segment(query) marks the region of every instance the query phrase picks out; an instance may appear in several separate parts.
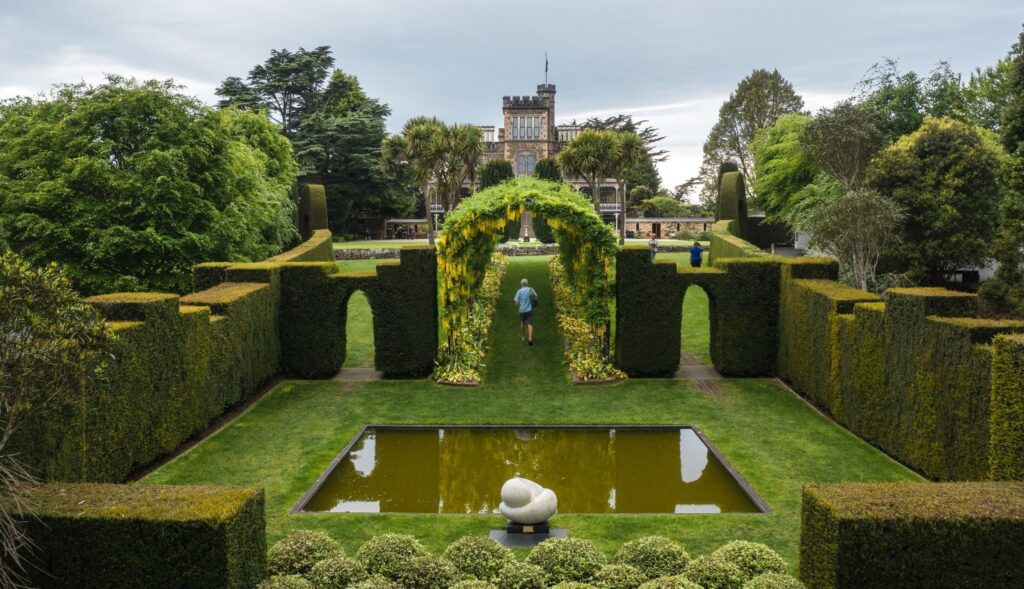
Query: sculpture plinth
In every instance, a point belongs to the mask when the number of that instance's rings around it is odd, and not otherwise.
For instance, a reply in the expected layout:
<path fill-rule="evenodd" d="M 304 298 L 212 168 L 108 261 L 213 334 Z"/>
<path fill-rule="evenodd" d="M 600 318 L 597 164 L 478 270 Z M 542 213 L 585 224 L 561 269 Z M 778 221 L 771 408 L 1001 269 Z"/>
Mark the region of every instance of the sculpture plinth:
<path fill-rule="evenodd" d="M 557 498 L 552 490 L 546 489 L 532 481 L 518 477 L 506 481 L 501 490 L 502 501 L 498 510 L 509 519 L 504 530 L 491 530 L 490 537 L 503 545 L 511 547 L 531 547 L 550 537 L 567 537 L 567 531 L 563 529 L 551 529 L 547 520 L 557 512 Z"/>

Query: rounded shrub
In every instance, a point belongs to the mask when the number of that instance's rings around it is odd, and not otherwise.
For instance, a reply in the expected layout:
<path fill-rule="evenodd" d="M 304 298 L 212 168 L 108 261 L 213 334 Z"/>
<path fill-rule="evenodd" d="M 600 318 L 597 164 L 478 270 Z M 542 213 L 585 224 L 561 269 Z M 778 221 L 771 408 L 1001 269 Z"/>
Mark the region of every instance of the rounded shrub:
<path fill-rule="evenodd" d="M 309 572 L 314 565 L 321 561 L 334 556 L 344 556 L 343 547 L 327 534 L 321 531 L 299 530 L 287 536 L 275 544 L 268 550 L 267 559 L 267 569 L 268 575 L 304 575 Z"/>
<path fill-rule="evenodd" d="M 502 568 L 498 575 L 497 582 L 500 589 L 544 589 L 547 587 L 546 580 L 546 576 L 543 569 L 536 565 L 517 561 L 513 561 Z"/>
<path fill-rule="evenodd" d="M 344 589 L 350 585 L 365 579 L 368 575 L 364 566 L 353 559 L 343 556 L 334 556 L 321 561 L 312 567 L 307 577 L 317 589 Z"/>
<path fill-rule="evenodd" d="M 627 564 L 637 568 L 650 579 L 679 575 L 683 572 L 690 559 L 689 555 L 681 545 L 667 538 L 656 536 L 647 536 L 623 544 L 615 556 L 614 561 L 620 564 Z"/>
<path fill-rule="evenodd" d="M 706 556 L 702 556 L 689 562 L 682 576 L 705 589 L 741 589 L 747 579 L 740 568 L 726 561 Z"/>
<path fill-rule="evenodd" d="M 402 589 L 401 585 L 385 577 L 378 575 L 374 575 L 354 584 L 350 585 L 348 589 Z"/>
<path fill-rule="evenodd" d="M 258 585 L 256 589 L 315 589 L 312 583 L 300 575 L 291 574 L 289 575 L 274 575 L 265 580 Z"/>
<path fill-rule="evenodd" d="M 460 574 L 487 581 L 496 579 L 502 568 L 514 560 L 513 551 L 489 538 L 478 536 L 467 536 L 457 540 L 448 546 L 443 555 L 456 569 Z"/>
<path fill-rule="evenodd" d="M 805 589 L 805 585 L 797 579 L 788 575 L 779 573 L 767 573 L 756 576 L 746 583 L 742 589 Z"/>
<path fill-rule="evenodd" d="M 579 582 L 573 581 L 564 581 L 551 586 L 551 589 L 598 589 L 597 587 L 588 583 Z"/>
<path fill-rule="evenodd" d="M 412 535 L 394 534 L 389 533 L 376 536 L 368 540 L 361 546 L 356 555 L 356 560 L 363 564 L 369 575 L 379 575 L 391 579 L 396 579 L 399 567 L 411 558 L 424 556 L 428 554 L 425 548 Z"/>
<path fill-rule="evenodd" d="M 702 587 L 680 575 L 674 576 L 666 576 L 653 579 L 642 584 L 639 589 L 703 589 Z"/>
<path fill-rule="evenodd" d="M 649 578 L 636 567 L 626 564 L 614 564 L 602 566 L 594 576 L 592 581 L 595 586 L 604 589 L 636 589 Z"/>
<path fill-rule="evenodd" d="M 463 580 L 451 586 L 451 589 L 498 589 L 497 586 L 490 582 L 479 580 Z"/>
<path fill-rule="evenodd" d="M 544 570 L 547 581 L 549 585 L 570 581 L 589 581 L 605 562 L 605 557 L 592 542 L 583 539 L 567 537 L 569 538 L 552 538 L 542 542 L 532 550 L 527 559 L 528 563 L 538 565 Z"/>
<path fill-rule="evenodd" d="M 396 580 L 406 589 L 445 589 L 458 581 L 458 573 L 453 565 L 445 559 L 432 556 L 416 556 L 407 560 L 398 567 Z"/>
<path fill-rule="evenodd" d="M 784 574 L 787 570 L 786 564 L 780 555 L 766 545 L 747 541 L 738 540 L 727 543 L 711 554 L 711 558 L 719 559 L 734 565 L 740 569 L 746 581 L 764 573 L 777 573 Z"/>

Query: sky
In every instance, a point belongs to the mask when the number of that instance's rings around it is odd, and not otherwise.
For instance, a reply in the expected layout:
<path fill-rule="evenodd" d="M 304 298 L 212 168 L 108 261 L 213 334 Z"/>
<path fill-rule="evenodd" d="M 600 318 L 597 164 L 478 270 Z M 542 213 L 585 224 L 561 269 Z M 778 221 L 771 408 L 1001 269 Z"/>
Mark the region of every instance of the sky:
<path fill-rule="evenodd" d="M 0 5 L 0 97 L 39 94 L 57 82 L 99 82 L 106 73 L 142 78 L 175 79 L 201 100 L 214 104 L 216 87 L 227 76 L 243 76 L 276 49 L 331 45 L 339 68 L 358 77 L 367 93 L 391 105 L 390 130 L 397 130 L 413 115 L 435 115 L 447 121 L 499 125 L 502 95 L 531 95 L 544 80 L 544 54 L 549 56 L 549 81 L 557 85 L 556 122 L 622 113 L 648 120 L 661 131 L 671 158 L 658 166 L 665 186 L 670 188 L 698 173 L 702 145 L 720 107 L 741 79 L 757 68 L 779 69 L 813 111 L 847 97 L 871 65 L 884 57 L 898 59 L 901 68 L 925 73 L 944 60 L 966 77 L 974 68 L 992 65 L 1009 51 L 1024 24 L 1024 7 L 1019 0 L 864 0 L 838 3 L 830 0 L 720 1 L 668 0 L 512 0 L 291 0 L 287 2 L 224 0 L 127 1 L 95 0 L 1 0 Z"/>

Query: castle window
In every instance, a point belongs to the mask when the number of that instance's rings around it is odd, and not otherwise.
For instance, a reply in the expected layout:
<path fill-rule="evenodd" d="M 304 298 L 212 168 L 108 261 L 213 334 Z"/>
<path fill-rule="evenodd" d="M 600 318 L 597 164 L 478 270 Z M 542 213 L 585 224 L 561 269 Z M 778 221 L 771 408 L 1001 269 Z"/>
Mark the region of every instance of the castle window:
<path fill-rule="evenodd" d="M 516 159 L 516 171 L 517 175 L 525 175 L 534 173 L 537 159 L 534 154 L 519 154 Z"/>

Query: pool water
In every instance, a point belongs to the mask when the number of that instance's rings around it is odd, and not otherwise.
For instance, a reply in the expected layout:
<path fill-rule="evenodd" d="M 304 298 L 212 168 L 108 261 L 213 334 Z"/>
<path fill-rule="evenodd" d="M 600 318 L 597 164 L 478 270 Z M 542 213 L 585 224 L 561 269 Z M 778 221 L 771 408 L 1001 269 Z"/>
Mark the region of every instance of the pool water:
<path fill-rule="evenodd" d="M 555 491 L 561 513 L 760 513 L 764 503 L 727 467 L 698 431 L 691 427 L 634 426 L 528 427 L 452 426 L 437 427 L 369 426 L 361 431 L 296 508 L 308 512 L 405 513 L 446 513 L 479 514 L 498 513 L 501 485 L 513 476 L 525 477 Z"/>

